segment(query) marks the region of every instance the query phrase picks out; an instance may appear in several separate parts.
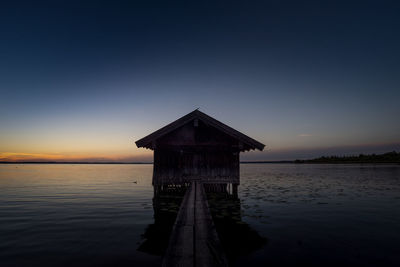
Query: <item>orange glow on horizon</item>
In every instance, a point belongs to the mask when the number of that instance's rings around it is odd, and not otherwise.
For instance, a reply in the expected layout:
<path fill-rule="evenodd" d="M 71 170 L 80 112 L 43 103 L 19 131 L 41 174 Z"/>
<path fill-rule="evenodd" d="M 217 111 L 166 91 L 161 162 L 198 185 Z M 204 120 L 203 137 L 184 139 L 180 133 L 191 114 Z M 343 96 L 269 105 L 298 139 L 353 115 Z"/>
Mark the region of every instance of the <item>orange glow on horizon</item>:
<path fill-rule="evenodd" d="M 7 162 L 71 162 L 131 162 L 140 161 L 148 162 L 152 161 L 152 153 L 138 153 L 134 155 L 109 155 L 87 154 L 71 155 L 59 153 L 55 154 L 47 153 L 23 153 L 9 152 L 0 153 L 0 161 Z"/>

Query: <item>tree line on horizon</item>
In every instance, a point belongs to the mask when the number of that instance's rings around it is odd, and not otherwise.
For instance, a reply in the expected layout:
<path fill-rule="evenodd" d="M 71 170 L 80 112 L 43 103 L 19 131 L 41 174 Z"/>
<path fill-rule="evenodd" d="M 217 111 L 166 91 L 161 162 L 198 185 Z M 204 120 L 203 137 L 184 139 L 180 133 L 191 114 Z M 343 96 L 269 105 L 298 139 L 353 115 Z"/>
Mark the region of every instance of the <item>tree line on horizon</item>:
<path fill-rule="evenodd" d="M 400 153 L 395 151 L 391 151 L 393 152 L 389 152 L 381 154 L 366 154 L 368 155 L 360 154 L 357 156 L 323 156 L 318 158 L 305 160 L 300 160 L 298 159 L 293 162 L 298 163 L 400 163 Z"/>

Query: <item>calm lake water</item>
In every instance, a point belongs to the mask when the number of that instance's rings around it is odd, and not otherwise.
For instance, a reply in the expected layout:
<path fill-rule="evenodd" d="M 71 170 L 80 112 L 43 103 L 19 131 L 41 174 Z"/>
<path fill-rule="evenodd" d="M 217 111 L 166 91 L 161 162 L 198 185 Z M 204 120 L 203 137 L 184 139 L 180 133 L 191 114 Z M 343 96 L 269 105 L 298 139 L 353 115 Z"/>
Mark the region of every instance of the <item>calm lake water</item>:
<path fill-rule="evenodd" d="M 331 265 L 374 266 L 400 266 L 400 165 L 314 165 L 278 164 L 242 164 L 239 192 L 242 220 L 267 240 L 266 244 L 257 250 L 236 260 L 235 265 L 262 266 L 294 265 L 321 266 Z M 153 189 L 151 185 L 152 165 L 46 164 L 1 164 L 0 169 L 0 266 L 160 266 L 161 257 L 136 250 L 144 242 L 143 235 L 149 225 L 154 223 L 153 214 Z"/>

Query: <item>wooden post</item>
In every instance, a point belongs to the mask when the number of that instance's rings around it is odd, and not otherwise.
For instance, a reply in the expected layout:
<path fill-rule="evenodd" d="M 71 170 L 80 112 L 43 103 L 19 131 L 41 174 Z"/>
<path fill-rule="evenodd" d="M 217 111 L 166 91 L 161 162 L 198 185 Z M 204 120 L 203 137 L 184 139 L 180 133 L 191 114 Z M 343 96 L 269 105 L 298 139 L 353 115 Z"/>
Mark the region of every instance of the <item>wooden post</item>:
<path fill-rule="evenodd" d="M 154 197 L 157 197 L 161 192 L 161 185 L 155 185 L 153 186 L 154 190 Z"/>
<path fill-rule="evenodd" d="M 238 185 L 240 184 L 232 184 L 232 189 L 233 195 L 234 197 L 238 197 Z"/>

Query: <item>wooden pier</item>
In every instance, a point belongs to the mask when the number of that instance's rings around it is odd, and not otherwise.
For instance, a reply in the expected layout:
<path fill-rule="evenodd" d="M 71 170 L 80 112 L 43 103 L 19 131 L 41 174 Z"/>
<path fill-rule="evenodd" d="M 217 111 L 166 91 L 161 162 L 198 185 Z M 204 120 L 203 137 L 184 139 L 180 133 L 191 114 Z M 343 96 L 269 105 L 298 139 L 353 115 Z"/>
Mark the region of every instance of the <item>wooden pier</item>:
<path fill-rule="evenodd" d="M 175 266 L 194 266 L 198 267 L 207 266 L 228 266 L 227 260 L 220 242 L 209 210 L 204 188 L 202 183 L 196 182 L 192 182 L 186 192 L 178 213 L 170 238 L 167 250 L 163 260 L 162 266 L 166 267 Z"/>

